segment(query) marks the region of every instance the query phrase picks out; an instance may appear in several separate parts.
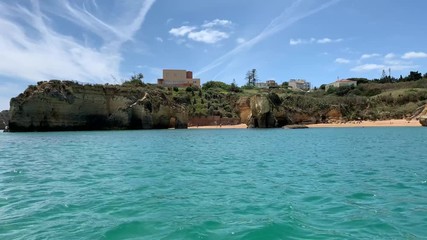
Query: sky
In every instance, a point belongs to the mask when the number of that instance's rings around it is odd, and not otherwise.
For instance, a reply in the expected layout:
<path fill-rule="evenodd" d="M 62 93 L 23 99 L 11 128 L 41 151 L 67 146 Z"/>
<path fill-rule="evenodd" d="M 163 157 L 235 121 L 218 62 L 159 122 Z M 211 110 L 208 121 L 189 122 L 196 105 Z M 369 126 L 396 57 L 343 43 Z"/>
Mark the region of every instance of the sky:
<path fill-rule="evenodd" d="M 143 73 L 145 83 L 156 83 L 162 76 L 162 69 L 182 69 L 193 71 L 193 77 L 201 79 L 202 84 L 212 80 L 230 83 L 234 81 L 240 86 L 244 85 L 246 72 L 256 68 L 259 81 L 274 80 L 280 84 L 291 79 L 305 79 L 315 86 L 350 77 L 380 78 L 383 70 L 395 77 L 406 76 L 411 71 L 427 72 L 427 35 L 425 15 L 427 0 L 272 0 L 267 1 L 253 0 L 71 0 L 0 0 L 0 109 L 9 109 L 10 98 L 17 96 L 32 84 L 50 79 L 73 80 L 85 83 L 121 83 L 134 74 Z"/>

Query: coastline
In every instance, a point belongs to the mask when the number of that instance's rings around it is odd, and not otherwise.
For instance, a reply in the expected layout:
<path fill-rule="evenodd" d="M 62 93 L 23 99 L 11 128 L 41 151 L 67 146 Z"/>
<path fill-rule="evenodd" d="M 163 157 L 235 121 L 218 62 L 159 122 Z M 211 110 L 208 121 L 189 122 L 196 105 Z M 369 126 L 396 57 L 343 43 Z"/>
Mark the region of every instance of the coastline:
<path fill-rule="evenodd" d="M 305 125 L 309 128 L 341 128 L 374 127 L 422 127 L 418 120 L 410 120 L 410 121 L 403 119 L 392 119 L 390 120 L 366 121 L 353 121 L 341 123 L 329 123 L 309 124 Z M 238 124 L 236 125 L 219 125 L 197 126 L 193 126 L 187 128 L 189 129 L 243 129 L 247 128 L 247 124 Z"/>
<path fill-rule="evenodd" d="M 410 120 L 410 121 L 403 119 L 391 119 L 389 120 L 367 121 L 353 121 L 342 123 L 327 123 L 311 124 L 305 125 L 311 128 L 337 128 L 358 127 L 422 127 L 418 120 Z"/>
<path fill-rule="evenodd" d="M 199 126 L 193 126 L 187 128 L 189 129 L 246 129 L 247 127 L 247 125 L 245 124 L 239 124 L 235 125 L 217 125 Z"/>

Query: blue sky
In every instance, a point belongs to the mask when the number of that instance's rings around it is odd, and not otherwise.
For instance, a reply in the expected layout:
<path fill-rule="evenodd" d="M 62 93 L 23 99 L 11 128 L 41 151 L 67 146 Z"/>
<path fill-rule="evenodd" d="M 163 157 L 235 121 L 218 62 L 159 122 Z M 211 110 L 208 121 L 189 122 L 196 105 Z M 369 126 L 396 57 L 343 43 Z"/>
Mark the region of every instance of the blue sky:
<path fill-rule="evenodd" d="M 90 83 L 120 83 L 134 73 L 144 73 L 146 83 L 155 83 L 163 68 L 191 70 L 203 83 L 212 79 L 230 83 L 235 79 L 238 85 L 246 84 L 244 78 L 247 71 L 256 68 L 261 81 L 273 79 L 279 83 L 294 78 L 307 79 L 314 86 L 332 82 L 339 78 L 359 77 L 379 78 L 383 69 L 395 76 L 406 75 L 411 71 L 427 72 L 427 32 L 425 28 L 425 12 L 427 0 L 271 0 L 267 1 L 227 0 L 75 0 L 71 1 L 43 0 L 0 1 L 0 109 L 9 109 L 9 99 L 24 91 L 27 86 L 41 80 L 64 79 Z"/>

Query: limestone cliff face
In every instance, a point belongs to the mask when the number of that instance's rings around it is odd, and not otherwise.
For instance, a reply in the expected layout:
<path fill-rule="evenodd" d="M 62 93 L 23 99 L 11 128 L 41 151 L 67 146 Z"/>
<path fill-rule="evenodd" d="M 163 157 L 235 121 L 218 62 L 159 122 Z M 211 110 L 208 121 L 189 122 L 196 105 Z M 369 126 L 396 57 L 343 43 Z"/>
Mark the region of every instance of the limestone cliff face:
<path fill-rule="evenodd" d="M 420 124 L 423 126 L 427 127 L 427 104 L 424 109 L 421 113 L 419 119 Z"/>
<path fill-rule="evenodd" d="M 0 112 L 0 129 L 5 129 L 5 126 L 7 126 L 9 121 L 9 111 L 7 110 L 5 110 Z"/>
<path fill-rule="evenodd" d="M 236 103 L 241 121 L 241 123 L 247 124 L 249 128 L 274 128 L 292 124 L 303 124 L 324 122 L 337 121 L 341 119 L 342 115 L 339 108 L 332 106 L 320 112 L 314 112 L 304 111 L 304 109 L 299 109 L 291 108 L 289 102 L 285 99 L 281 99 L 277 94 L 271 93 L 262 95 L 262 94 L 249 97 L 243 97 Z"/>
<path fill-rule="evenodd" d="M 238 105 L 241 121 L 243 123 L 247 124 L 249 128 L 270 128 L 281 127 L 287 124 L 292 123 L 287 112 L 283 108 L 276 106 L 269 97 L 268 95 L 256 95 L 249 97 L 243 97 L 238 101 Z"/>
<path fill-rule="evenodd" d="M 37 86 L 31 86 L 23 93 L 11 100 L 10 109 L 10 131 L 38 131 L 83 130 L 122 129 L 145 129 L 186 128 L 188 120 L 187 109 L 183 106 L 176 104 L 162 91 L 154 87 L 103 85 L 81 85 L 73 82 L 52 80 L 48 82 L 39 82 Z"/>

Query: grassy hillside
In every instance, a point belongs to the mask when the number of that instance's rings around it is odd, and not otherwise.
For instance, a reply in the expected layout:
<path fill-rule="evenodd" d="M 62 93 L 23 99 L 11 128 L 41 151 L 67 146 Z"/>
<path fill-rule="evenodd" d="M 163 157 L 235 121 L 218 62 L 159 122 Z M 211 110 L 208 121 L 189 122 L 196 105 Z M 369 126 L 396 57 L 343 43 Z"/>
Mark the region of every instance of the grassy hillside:
<path fill-rule="evenodd" d="M 176 94 L 182 98 L 186 98 L 188 103 L 193 109 L 192 113 L 196 116 L 207 116 L 211 115 L 226 116 L 236 116 L 235 107 L 236 100 L 243 96 L 251 96 L 257 94 L 262 94 L 269 95 L 276 106 L 279 106 L 291 112 L 296 112 L 311 115 L 321 115 L 332 108 L 338 109 L 345 120 L 376 120 L 396 118 L 406 118 L 411 117 L 423 106 L 427 104 L 427 78 L 415 81 L 387 83 L 380 83 L 372 81 L 360 84 L 356 87 L 341 88 L 330 91 L 325 91 L 321 89 L 306 92 L 294 91 L 284 88 L 262 89 L 246 89 L 230 90 L 230 85 L 220 84 L 208 87 L 204 87 L 193 94 L 193 92 L 180 89 Z"/>

